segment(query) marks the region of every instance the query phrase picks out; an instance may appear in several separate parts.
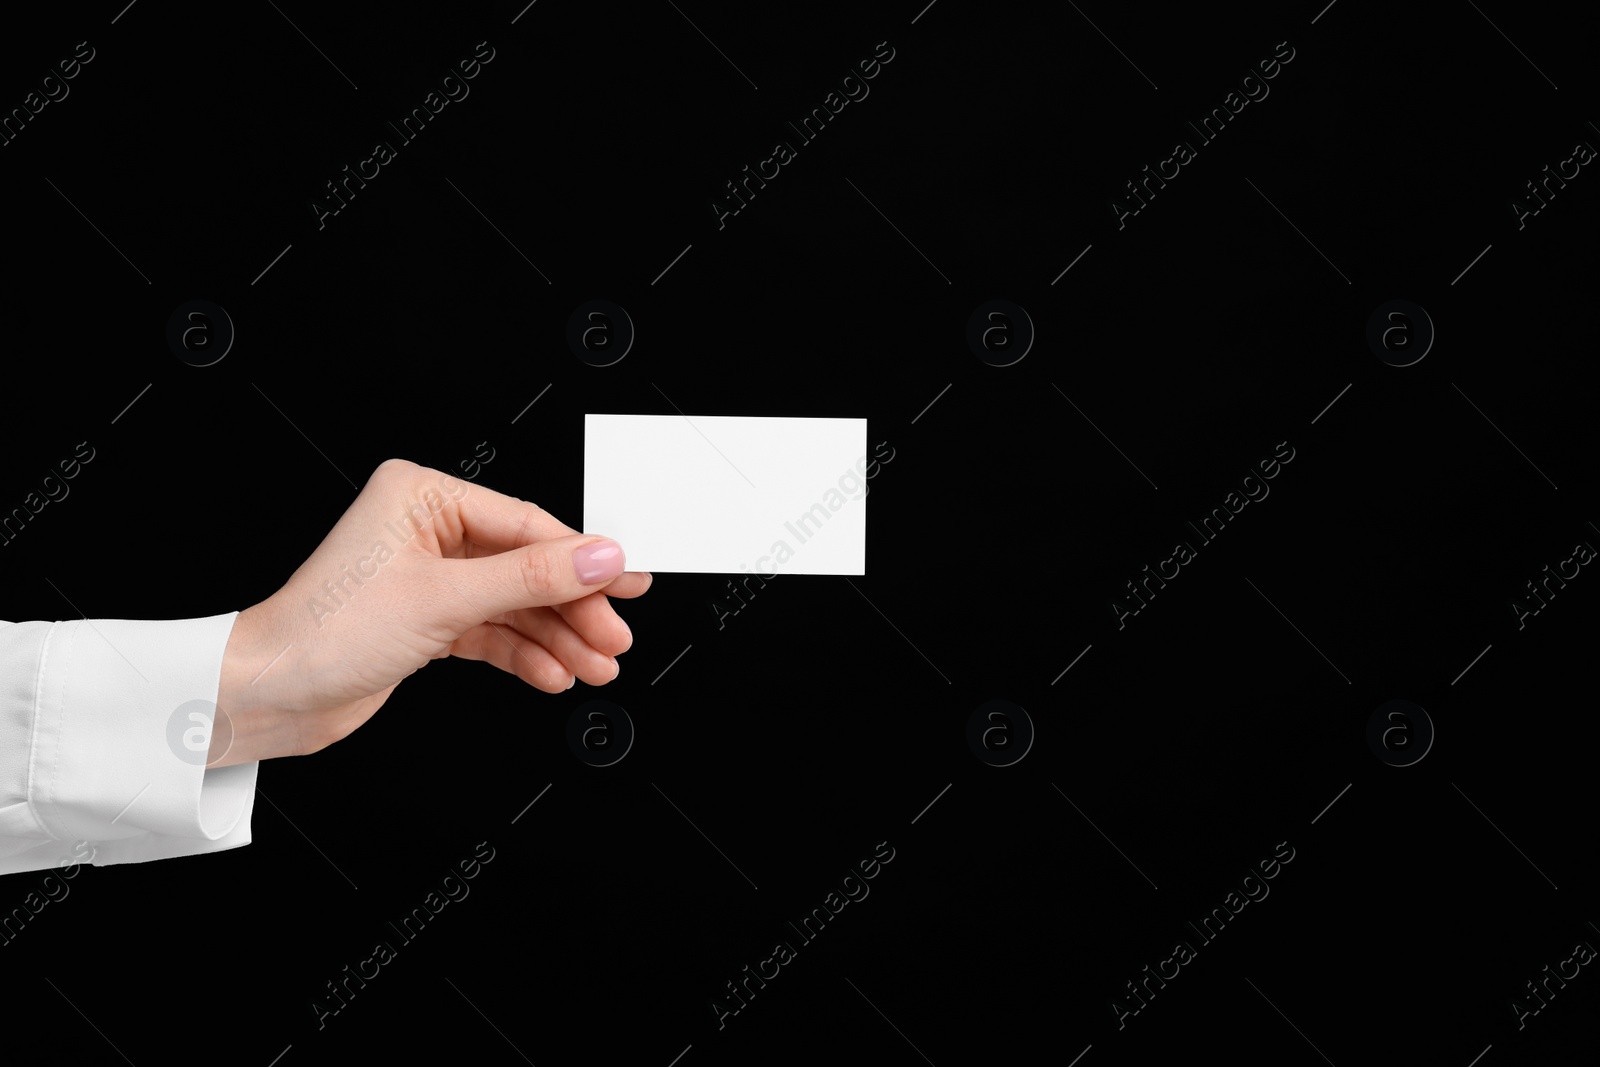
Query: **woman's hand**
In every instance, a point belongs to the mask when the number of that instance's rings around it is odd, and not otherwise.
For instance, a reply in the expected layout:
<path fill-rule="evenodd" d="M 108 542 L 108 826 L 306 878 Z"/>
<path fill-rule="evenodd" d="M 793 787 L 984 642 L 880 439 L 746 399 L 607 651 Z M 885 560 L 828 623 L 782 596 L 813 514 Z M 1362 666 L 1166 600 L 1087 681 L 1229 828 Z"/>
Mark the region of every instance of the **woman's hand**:
<path fill-rule="evenodd" d="M 276 594 L 238 614 L 226 648 L 208 765 L 218 767 L 280 756 L 311 754 L 347 736 L 374 714 L 399 682 L 432 660 L 451 655 L 493 663 L 545 692 L 560 693 L 580 680 L 598 687 L 618 676 L 617 656 L 631 647 L 632 633 L 613 608 L 609 598 L 640 596 L 652 582 L 648 572 L 625 573 L 622 548 L 603 537 L 578 533 L 534 505 L 400 459 L 383 462 L 322 543 Z"/>

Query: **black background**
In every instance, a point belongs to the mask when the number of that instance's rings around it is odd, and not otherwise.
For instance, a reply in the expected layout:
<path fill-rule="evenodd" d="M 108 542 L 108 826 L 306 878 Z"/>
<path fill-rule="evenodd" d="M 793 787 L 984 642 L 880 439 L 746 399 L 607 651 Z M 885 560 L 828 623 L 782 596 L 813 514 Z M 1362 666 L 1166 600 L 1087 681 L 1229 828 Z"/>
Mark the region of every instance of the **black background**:
<path fill-rule="evenodd" d="M 1014 1062 L 1138 1063 L 1182 1053 L 1295 1063 L 1592 1063 L 1599 979 L 1588 966 L 1519 1031 L 1511 1001 L 1581 941 L 1599 944 L 1591 739 L 1594 597 L 1587 568 L 1519 630 L 1512 598 L 1596 530 L 1592 374 L 1596 179 L 1587 166 L 1519 230 L 1511 200 L 1596 132 L 1593 15 L 1499 4 L 1201 7 L 986 5 L 499 4 L 452 9 L 144 3 L 61 9 L 0 39 L 5 110 L 86 39 L 97 55 L 0 155 L 6 226 L 5 509 L 85 439 L 97 458 L 0 556 L 8 619 L 191 618 L 244 608 L 275 591 L 391 455 L 451 471 L 487 440 L 496 455 L 476 481 L 582 522 L 582 415 L 592 412 L 862 417 L 893 457 L 873 478 L 866 576 L 776 578 L 718 625 L 727 575 L 658 574 L 648 595 L 618 605 L 636 637 L 614 684 L 550 697 L 482 664 L 447 659 L 407 681 L 369 725 L 324 753 L 262 765 L 251 846 L 216 855 L 88 870 L 0 953 L 13 1038 L 37 1030 L 74 1062 L 322 1063 L 439 1038 L 481 1063 Z M 880 841 L 896 851 L 870 888 L 720 1030 L 710 1003 Z M 1259 500 L 1120 629 L 1110 602 L 1281 441 L 1295 453 Z M 320 229 L 309 203 L 482 40 L 495 51 L 469 89 Z M 895 51 L 869 89 L 720 229 L 710 201 L 885 40 Z M 1110 203 L 1283 40 L 1295 53 L 1255 102 L 1120 229 Z M 485 840 L 496 857 L 399 957 L 320 1027 L 313 1002 Z M 626 307 L 639 336 L 621 363 L 589 367 L 565 343 L 567 316 L 590 298 Z M 626 707 L 638 737 L 621 763 L 587 767 L 565 742 L 567 716 L 595 697 Z M 220 364 L 190 367 L 164 341 L 172 309 L 197 298 L 225 307 L 238 336 Z M 1025 707 L 1038 735 L 1022 762 L 992 768 L 967 747 L 967 717 L 993 698 Z M 1368 315 L 1394 298 L 1424 306 L 1438 337 L 1421 363 L 1390 367 L 1365 342 Z M 969 314 L 996 297 L 1025 307 L 1038 337 L 1016 365 L 989 366 L 965 342 Z M 1369 714 L 1392 698 L 1425 707 L 1437 736 L 1421 763 L 1389 767 L 1366 743 Z M 1188 930 L 1282 841 L 1295 857 L 1212 945 Z M 1120 1029 L 1112 1001 L 1181 939 L 1198 957 Z M 0 879 L 0 909 L 20 904 L 40 874 Z"/>

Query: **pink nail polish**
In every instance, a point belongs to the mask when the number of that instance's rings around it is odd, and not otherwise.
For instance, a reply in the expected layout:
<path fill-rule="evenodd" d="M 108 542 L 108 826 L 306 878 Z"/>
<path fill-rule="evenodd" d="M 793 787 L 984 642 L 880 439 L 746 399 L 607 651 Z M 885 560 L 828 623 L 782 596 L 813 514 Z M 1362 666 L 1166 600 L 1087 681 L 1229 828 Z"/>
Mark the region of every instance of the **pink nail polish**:
<path fill-rule="evenodd" d="M 586 585 L 600 583 L 614 578 L 623 572 L 625 561 L 623 550 L 617 542 L 608 539 L 574 550 L 573 563 L 580 583 Z"/>

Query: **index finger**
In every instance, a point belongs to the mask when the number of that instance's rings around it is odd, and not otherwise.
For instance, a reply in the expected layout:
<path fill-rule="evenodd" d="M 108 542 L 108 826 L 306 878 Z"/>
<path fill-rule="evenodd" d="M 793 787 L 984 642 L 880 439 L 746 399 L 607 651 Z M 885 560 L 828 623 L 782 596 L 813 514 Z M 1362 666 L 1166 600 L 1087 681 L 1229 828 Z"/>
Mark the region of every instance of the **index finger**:
<path fill-rule="evenodd" d="M 484 487 L 463 482 L 468 492 L 454 501 L 464 536 L 470 542 L 496 553 L 515 550 L 538 541 L 580 533 L 537 505 Z M 606 588 L 607 595 L 623 598 L 637 597 L 649 588 L 653 578 L 646 572 L 625 572 Z"/>
<path fill-rule="evenodd" d="M 498 552 L 510 551 L 539 541 L 580 533 L 535 504 L 494 491 L 485 487 L 463 482 L 467 489 L 466 493 L 454 501 L 466 537 L 477 544 Z"/>

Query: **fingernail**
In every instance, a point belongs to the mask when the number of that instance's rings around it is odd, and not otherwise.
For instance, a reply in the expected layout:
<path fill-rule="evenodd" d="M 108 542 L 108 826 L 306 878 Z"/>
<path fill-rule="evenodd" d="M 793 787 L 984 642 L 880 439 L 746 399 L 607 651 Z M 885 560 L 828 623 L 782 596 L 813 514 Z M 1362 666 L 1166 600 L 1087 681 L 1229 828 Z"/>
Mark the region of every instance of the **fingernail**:
<path fill-rule="evenodd" d="M 576 681 L 576 676 L 570 681 L 568 686 L 566 687 L 569 691 L 575 685 Z"/>
<path fill-rule="evenodd" d="M 625 559 L 621 546 L 614 541 L 607 539 L 576 549 L 573 554 L 573 562 L 580 584 L 595 584 L 613 579 L 624 571 Z"/>

